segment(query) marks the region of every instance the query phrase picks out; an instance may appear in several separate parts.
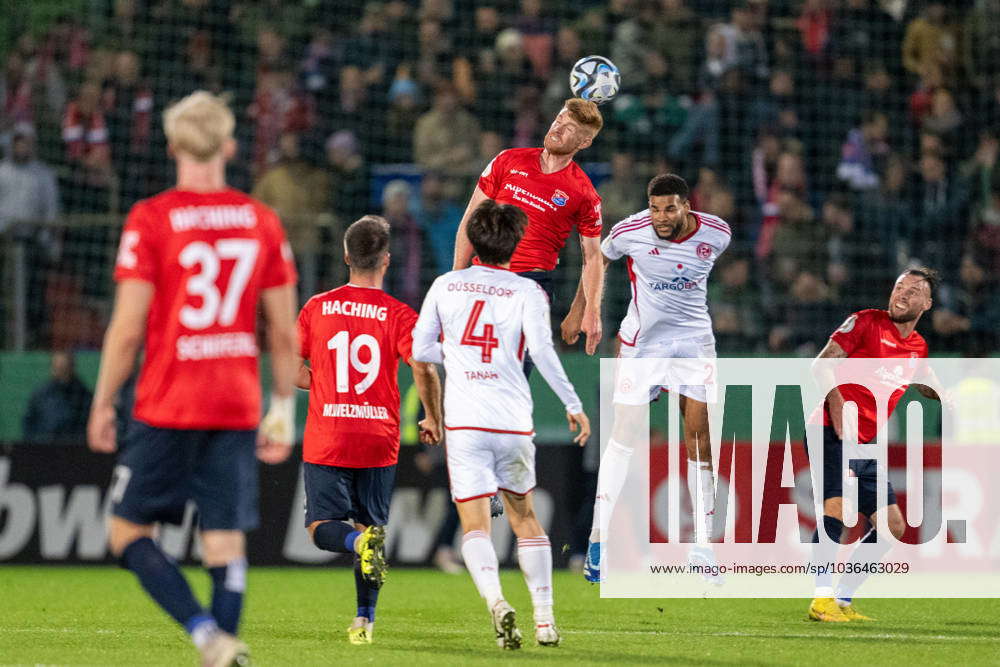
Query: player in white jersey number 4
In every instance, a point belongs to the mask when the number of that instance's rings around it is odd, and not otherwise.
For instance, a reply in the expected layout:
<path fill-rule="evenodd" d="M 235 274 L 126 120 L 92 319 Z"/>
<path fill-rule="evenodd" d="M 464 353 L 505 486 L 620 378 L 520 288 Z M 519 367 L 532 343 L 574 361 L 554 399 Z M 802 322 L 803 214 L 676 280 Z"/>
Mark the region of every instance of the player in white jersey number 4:
<path fill-rule="evenodd" d="M 517 207 L 486 200 L 473 211 L 466 232 L 482 264 L 440 275 L 427 293 L 413 336 L 413 356 L 417 361 L 443 363 L 446 371 L 444 406 L 447 461 L 452 497 L 456 503 L 464 534 L 462 552 L 466 566 L 491 613 L 498 645 L 509 650 L 521 647 L 521 635 L 516 625 L 514 609 L 504 599 L 498 575 L 498 560 L 490 536 L 490 498 L 502 491 L 508 519 L 518 541 L 518 560 L 533 602 L 536 640 L 542 646 L 557 646 L 560 640 L 553 613 L 551 544 L 533 511 L 535 475 L 531 393 L 522 366 L 525 352 L 529 352 L 541 375 L 564 403 L 571 432 L 580 430 L 573 441 L 583 446 L 590 433 L 590 424 L 552 346 L 548 299 L 538 283 L 508 271 L 509 261 L 527 223 L 526 214 Z"/>
<path fill-rule="evenodd" d="M 620 358 L 653 359 L 679 358 L 700 360 L 698 364 L 689 364 L 705 371 L 700 384 L 679 384 L 680 408 L 684 417 L 684 440 L 688 458 L 687 481 L 693 513 L 695 542 L 688 559 L 710 583 L 722 584 L 721 576 L 713 574 L 715 563 L 710 543 L 713 528 L 714 488 L 707 408 L 714 370 L 715 344 L 707 304 L 707 280 L 715 262 L 728 246 L 731 234 L 728 225 L 718 217 L 690 210 L 688 185 L 679 175 L 663 174 L 654 177 L 647 186 L 649 207 L 616 224 L 601 244 L 606 263 L 626 257 L 633 297 L 619 331 Z M 600 582 L 602 553 L 613 509 L 624 483 L 633 447 L 647 421 L 636 414 L 659 395 L 661 387 L 630 381 L 623 365 L 616 380 L 614 426 L 600 466 L 593 522 L 584 573 L 587 581 Z"/>

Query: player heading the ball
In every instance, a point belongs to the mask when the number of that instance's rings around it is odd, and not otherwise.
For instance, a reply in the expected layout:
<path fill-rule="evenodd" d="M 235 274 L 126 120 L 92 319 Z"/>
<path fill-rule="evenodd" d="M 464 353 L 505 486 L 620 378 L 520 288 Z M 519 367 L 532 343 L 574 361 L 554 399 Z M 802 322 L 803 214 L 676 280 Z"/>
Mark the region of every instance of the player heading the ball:
<path fill-rule="evenodd" d="M 528 218 L 520 208 L 487 200 L 478 205 L 466 223 L 468 237 L 482 263 L 437 277 L 425 298 L 414 334 L 413 351 L 416 360 L 443 363 L 446 371 L 444 412 L 449 479 L 464 533 L 462 551 L 466 565 L 491 614 L 498 645 L 511 650 L 521 646 L 514 610 L 504 599 L 498 575 L 498 561 L 490 536 L 490 498 L 502 491 L 510 526 L 518 539 L 518 560 L 533 601 L 536 641 L 543 646 L 556 646 L 560 640 L 553 614 L 551 545 L 532 508 L 535 473 L 531 393 L 521 366 L 525 352 L 530 353 L 543 377 L 564 403 L 571 432 L 580 429 L 574 441 L 583 446 L 590 433 L 590 424 L 553 348 L 549 323 L 549 304 L 543 289 L 535 282 L 511 272 L 511 260 Z"/>
<path fill-rule="evenodd" d="M 581 332 L 586 335 L 586 353 L 594 354 L 602 334 L 600 311 L 604 271 L 600 253 L 601 219 L 601 201 L 589 178 L 573 159 L 578 152 L 590 146 L 603 126 L 603 119 L 595 103 L 570 97 L 554 119 L 544 138 L 543 147 L 508 149 L 498 154 L 485 168 L 472 195 L 457 232 L 453 269 L 458 270 L 469 266 L 475 252 L 467 232 L 468 222 L 481 203 L 487 199 L 517 207 L 525 213 L 528 221 L 524 233 L 510 260 L 510 270 L 539 283 L 551 301 L 553 285 L 552 272 L 569 235 L 574 229 L 578 232 L 582 249 L 583 265 L 579 286 L 569 313 L 561 325 L 562 338 L 569 344 L 575 344 Z M 530 374 L 530 362 L 525 365 L 525 372 Z"/>
<path fill-rule="evenodd" d="M 246 664 L 248 648 L 236 638 L 246 581 L 245 532 L 257 527 L 257 458 L 275 464 L 289 457 L 294 430 L 294 389 L 296 338 L 294 320 L 296 271 L 280 220 L 270 208 L 225 184 L 225 163 L 235 155 L 234 116 L 222 99 L 200 90 L 165 110 L 164 127 L 170 154 L 177 163 L 177 187 L 134 204 L 121 237 L 114 276 L 117 284 L 113 313 L 105 337 L 88 430 L 88 443 L 95 452 L 116 452 L 114 399 L 132 370 L 140 345 L 146 349 L 132 416 L 109 493 L 112 502 L 109 535 L 111 552 L 138 577 L 148 595 L 190 634 L 206 665 Z M 198 507 L 203 562 L 214 582 L 210 611 L 200 605 L 177 566 L 153 540 L 156 523 L 181 523 L 188 500 Z M 264 306 L 273 380 L 270 410 L 262 423 L 256 328 L 258 303 Z"/>

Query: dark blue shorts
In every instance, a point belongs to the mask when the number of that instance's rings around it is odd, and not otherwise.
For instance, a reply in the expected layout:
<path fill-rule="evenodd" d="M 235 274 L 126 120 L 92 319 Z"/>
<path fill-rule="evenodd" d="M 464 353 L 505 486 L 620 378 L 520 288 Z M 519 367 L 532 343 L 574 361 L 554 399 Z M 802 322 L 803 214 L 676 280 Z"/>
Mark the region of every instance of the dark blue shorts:
<path fill-rule="evenodd" d="M 303 462 L 303 474 L 306 498 L 305 513 L 305 527 L 316 521 L 333 520 L 350 521 L 367 526 L 376 525 L 383 526 L 387 524 L 391 498 L 395 481 L 396 465 L 371 468 L 353 468 L 330 466 Z"/>
<path fill-rule="evenodd" d="M 824 440 L 823 457 L 824 475 L 823 484 L 824 500 L 843 496 L 842 463 L 843 444 L 832 426 L 824 426 Z M 877 461 L 873 459 L 852 459 L 848 466 L 858 481 L 858 509 L 860 513 L 870 517 L 878 508 L 877 491 Z M 893 487 L 886 473 L 884 481 L 887 487 L 887 506 L 897 502 Z M 809 449 L 807 445 L 806 450 L 808 456 Z"/>
<path fill-rule="evenodd" d="M 113 515 L 138 524 L 182 523 L 187 502 L 193 500 L 198 510 L 200 529 L 205 530 L 254 530 L 258 525 L 258 471 L 255 453 L 256 430 L 189 430 L 156 428 L 133 419 L 129 426 L 110 489 Z"/>

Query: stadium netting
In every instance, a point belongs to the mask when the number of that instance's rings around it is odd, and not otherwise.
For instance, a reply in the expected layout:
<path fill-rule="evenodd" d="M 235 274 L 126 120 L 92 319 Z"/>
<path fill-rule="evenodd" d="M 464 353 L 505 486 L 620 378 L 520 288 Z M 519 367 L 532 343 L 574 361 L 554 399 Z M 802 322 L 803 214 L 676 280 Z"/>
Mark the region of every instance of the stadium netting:
<path fill-rule="evenodd" d="M 645 206 L 644 186 L 651 175 L 670 169 L 693 185 L 692 207 L 727 219 L 735 238 L 710 283 L 710 304 L 721 354 L 812 354 L 852 310 L 883 306 L 894 278 L 906 266 L 928 264 L 943 273 L 933 312 L 920 324 L 934 351 L 976 355 L 996 352 L 1000 319 L 1000 172 L 997 168 L 1000 107 L 1000 3 L 990 0 L 956 2 L 645 0 L 586 1 L 344 0 L 34 0 L 9 6 L 0 34 L 0 202 L 2 350 L 97 348 L 112 305 L 111 271 L 124 215 L 135 201 L 169 186 L 172 175 L 159 117 L 168 103 L 198 88 L 224 93 L 236 112 L 240 153 L 229 169 L 230 182 L 273 205 L 283 217 L 301 270 L 301 299 L 346 279 L 340 248 L 344 226 L 367 212 L 388 216 L 395 233 L 388 291 L 421 295 L 436 275 L 450 269 L 454 233 L 479 172 L 504 147 L 536 146 L 568 93 L 568 68 L 583 54 L 608 55 L 622 72 L 622 89 L 615 101 L 602 107 L 606 129 L 578 158 L 602 196 L 606 227 Z M 604 311 L 607 355 L 630 294 L 624 267 L 610 267 Z M 579 276 L 580 248 L 571 237 L 558 269 L 554 317 L 563 316 Z"/>

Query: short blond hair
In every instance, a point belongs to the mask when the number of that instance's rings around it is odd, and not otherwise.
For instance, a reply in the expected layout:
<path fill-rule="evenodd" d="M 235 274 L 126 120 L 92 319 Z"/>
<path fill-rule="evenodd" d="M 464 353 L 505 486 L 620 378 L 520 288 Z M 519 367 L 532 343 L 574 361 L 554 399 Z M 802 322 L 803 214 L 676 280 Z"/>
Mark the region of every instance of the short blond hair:
<path fill-rule="evenodd" d="M 577 122 L 591 130 L 595 136 L 600 132 L 603 126 L 603 119 L 597 105 L 593 102 L 576 97 L 565 100 L 564 107 L 572 118 Z"/>
<path fill-rule="evenodd" d="M 206 162 L 218 155 L 226 141 L 232 138 L 235 125 L 235 118 L 227 103 L 221 98 L 206 91 L 196 91 L 168 107 L 163 114 L 164 128 L 168 143 L 175 151 L 182 152 L 200 162 Z"/>

